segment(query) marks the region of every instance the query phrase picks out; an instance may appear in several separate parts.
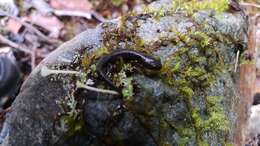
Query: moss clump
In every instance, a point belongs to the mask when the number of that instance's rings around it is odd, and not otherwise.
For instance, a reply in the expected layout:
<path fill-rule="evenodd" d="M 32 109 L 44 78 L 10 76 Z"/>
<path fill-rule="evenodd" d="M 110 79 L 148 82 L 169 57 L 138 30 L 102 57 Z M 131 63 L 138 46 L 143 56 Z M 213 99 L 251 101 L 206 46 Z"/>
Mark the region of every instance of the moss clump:
<path fill-rule="evenodd" d="M 209 9 L 213 10 L 218 14 L 222 12 L 227 10 L 229 7 L 229 0 L 188 0 L 173 0 L 172 2 L 172 6 L 170 10 L 166 10 L 162 7 L 158 9 L 156 8 L 150 7 L 148 6 L 143 8 L 143 12 L 147 14 L 152 14 L 156 20 L 158 20 L 162 17 L 166 15 L 166 13 L 173 13 L 180 12 L 184 13 L 188 16 L 192 16 L 195 12 L 197 12 L 201 10 L 205 10 Z"/>
<path fill-rule="evenodd" d="M 81 59 L 81 64 L 83 68 L 86 72 L 90 71 L 90 67 L 93 63 L 93 61 L 94 61 L 101 56 L 102 56 L 109 53 L 109 50 L 105 47 L 101 47 L 103 48 L 100 48 L 90 53 L 86 54 L 83 55 Z"/>
<path fill-rule="evenodd" d="M 122 89 L 122 94 L 125 100 L 127 101 L 131 101 L 134 95 L 134 93 L 133 88 L 134 90 L 133 83 L 133 79 L 131 77 L 127 77 L 127 73 L 126 72 L 132 71 L 133 67 L 132 68 L 131 64 L 124 64 L 123 63 L 122 68 L 119 73 L 115 74 L 113 78 L 116 83 L 116 85 L 119 87 L 120 86 L 124 87 Z"/>
<path fill-rule="evenodd" d="M 208 118 L 205 122 L 204 131 L 211 131 L 213 130 L 218 133 L 221 133 L 222 131 L 227 132 L 230 130 L 228 126 L 229 126 L 229 122 L 226 118 L 224 111 L 224 110 L 221 106 L 222 97 L 218 96 L 207 96 L 205 100 L 206 100 L 206 104 L 207 108 Z"/>
<path fill-rule="evenodd" d="M 82 131 L 84 129 L 85 125 L 83 119 L 84 118 L 78 117 L 76 119 L 72 117 L 69 115 L 64 115 L 60 118 L 60 122 L 61 126 L 65 126 L 67 127 L 66 132 L 67 130 L 66 134 L 67 138 L 77 135 L 75 134 L 78 133 Z"/>
<path fill-rule="evenodd" d="M 112 26 L 104 26 L 102 27 L 106 30 L 105 31 L 103 34 L 103 43 L 105 47 L 109 49 L 109 51 L 122 48 L 122 45 L 124 48 L 136 50 L 140 52 L 148 53 L 149 54 L 154 50 L 155 46 L 149 45 L 150 46 L 146 46 L 143 39 L 137 36 L 137 29 L 139 26 L 138 20 L 138 16 L 136 16 L 133 14 L 128 14 L 130 15 L 122 16 L 122 18 L 120 20 L 119 25 L 118 27 Z M 140 18 L 145 19 L 146 17 L 150 17 L 150 15 L 142 15 L 144 16 L 140 16 Z M 105 29 L 108 27 L 110 29 Z M 149 48 L 149 49 L 146 48 L 150 47 Z"/>
<path fill-rule="evenodd" d="M 185 0 L 180 0 L 183 2 L 179 3 L 176 3 L 176 1 L 173 1 L 173 8 L 176 7 L 181 10 L 183 10 L 188 13 L 187 14 L 191 15 L 195 12 L 202 10 L 211 9 L 218 13 L 220 13 L 228 9 L 229 5 L 229 0 L 201 0 L 203 1 L 193 0 L 189 1 Z"/>
<path fill-rule="evenodd" d="M 59 103 L 63 108 L 64 112 L 61 116 L 60 114 L 59 122 L 60 128 L 64 131 L 66 131 L 66 138 L 72 137 L 73 136 L 77 133 L 82 131 L 85 126 L 84 122 L 83 121 L 82 114 L 80 109 L 80 105 L 78 101 L 75 98 L 73 94 L 67 96 L 64 100 L 59 102 Z"/>
<path fill-rule="evenodd" d="M 203 134 L 209 131 L 215 133 L 225 133 L 229 131 L 229 124 L 224 112 L 219 103 L 221 98 L 215 97 L 207 96 L 207 91 L 215 81 L 217 75 L 219 75 L 225 67 L 220 62 L 217 56 L 221 53 L 216 49 L 215 43 L 215 39 L 211 37 L 207 33 L 200 31 L 190 31 L 185 34 L 185 38 L 182 33 L 178 36 L 183 43 L 186 45 L 179 49 L 170 57 L 166 61 L 161 72 L 164 77 L 166 82 L 173 87 L 178 89 L 181 93 L 179 97 L 184 100 L 187 106 L 192 123 L 192 125 L 195 130 L 196 140 L 198 145 L 207 145 L 207 142 L 203 140 Z M 203 102 L 207 105 L 207 118 L 205 119 L 201 114 L 200 108 L 195 105 L 196 97 L 198 93 L 204 96 L 205 101 Z M 196 30 L 200 30 L 199 28 Z"/>
<path fill-rule="evenodd" d="M 163 8 L 161 8 L 158 10 L 148 7 L 143 7 L 143 12 L 146 14 L 152 14 L 155 19 L 158 20 L 162 17 L 165 16 L 166 10 Z"/>

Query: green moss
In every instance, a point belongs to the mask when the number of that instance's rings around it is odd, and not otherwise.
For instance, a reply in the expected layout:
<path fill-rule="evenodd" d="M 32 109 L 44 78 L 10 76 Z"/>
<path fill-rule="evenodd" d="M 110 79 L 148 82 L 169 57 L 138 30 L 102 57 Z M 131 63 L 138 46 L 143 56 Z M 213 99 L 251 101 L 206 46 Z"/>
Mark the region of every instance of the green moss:
<path fill-rule="evenodd" d="M 66 136 L 69 137 L 74 136 L 76 133 L 81 132 L 85 125 L 83 119 L 84 118 L 75 119 L 69 115 L 63 115 L 60 119 L 60 123 L 68 128 L 66 132 Z"/>
<path fill-rule="evenodd" d="M 158 8 L 149 7 L 149 6 L 143 8 L 143 12 L 147 14 L 152 14 L 155 19 L 158 20 L 162 17 L 165 16 L 166 13 L 170 11 L 170 13 L 182 12 L 189 16 L 191 16 L 196 12 L 201 10 L 205 10 L 209 9 L 213 10 L 218 14 L 222 12 L 227 10 L 229 7 L 229 0 L 188 0 L 173 0 L 171 10 L 166 10 L 162 7 L 158 9 Z"/>
<path fill-rule="evenodd" d="M 180 3 L 181 4 L 184 6 L 178 6 L 181 7 L 188 13 L 186 14 L 192 15 L 194 12 L 202 10 L 211 9 L 218 13 L 220 13 L 228 9 L 228 7 L 229 1 L 227 0 L 204 0 L 200 1 L 196 0 L 191 0 L 191 1 Z M 184 1 L 186 0 L 182 0 Z"/>
<path fill-rule="evenodd" d="M 147 14 L 152 14 L 153 16 L 156 20 L 160 20 L 160 18 L 164 16 L 166 12 L 164 8 L 162 6 L 159 10 L 149 7 L 144 7 L 143 10 L 144 13 Z"/>
<path fill-rule="evenodd" d="M 229 132 L 230 128 L 229 127 L 229 122 L 226 117 L 224 113 L 224 109 L 222 108 L 221 103 L 222 98 L 218 96 L 207 96 L 206 98 L 207 110 L 208 114 L 208 118 L 205 122 L 205 126 L 203 128 L 204 131 L 213 131 L 217 133 L 225 132 Z"/>
<path fill-rule="evenodd" d="M 66 132 L 65 133 L 66 138 L 69 138 L 76 135 L 79 132 L 83 131 L 83 129 L 85 126 L 80 108 L 80 105 L 78 101 L 77 101 L 72 92 L 72 94 L 64 98 L 63 101 L 58 102 L 63 109 L 64 113 L 60 115 L 59 119 L 58 120 L 60 129 L 63 129 L 61 130 Z"/>
<path fill-rule="evenodd" d="M 222 60 L 218 60 L 218 55 L 221 54 L 216 48 L 214 44 L 215 44 L 216 39 L 211 37 L 208 33 L 213 33 L 209 32 L 198 31 L 198 30 L 204 30 L 197 28 L 196 32 L 190 31 L 185 34 L 177 33 L 179 35 L 178 38 L 186 45 L 179 49 L 170 57 L 165 62 L 161 71 L 161 74 L 165 76 L 165 81 L 170 85 L 177 89 L 180 93 L 179 97 L 181 97 L 185 102 L 188 109 L 190 118 L 192 122 L 191 124 L 195 130 L 196 140 L 198 145 L 208 145 L 206 141 L 203 140 L 203 133 L 207 132 L 220 133 L 225 133 L 229 131 L 229 123 L 220 104 L 220 100 L 216 100 L 220 97 L 215 97 L 207 96 L 207 91 L 215 81 L 217 75 L 226 67 L 219 63 Z M 195 93 L 202 93 L 206 100 L 204 101 L 207 106 L 207 118 L 201 116 L 200 107 L 196 107 L 193 102 L 196 98 Z M 195 53 L 191 50 L 196 48 Z"/>
<path fill-rule="evenodd" d="M 119 73 L 115 74 L 113 78 L 114 78 L 114 82 L 118 85 L 116 86 L 121 86 L 123 87 L 122 92 L 123 96 L 126 101 L 131 101 L 134 95 L 134 93 L 133 88 L 134 90 L 133 83 L 133 79 L 131 77 L 127 77 L 126 73 L 127 71 L 131 71 L 132 69 L 132 68 L 131 64 L 124 64 L 123 63 L 122 68 Z"/>
<path fill-rule="evenodd" d="M 75 89 L 72 89 L 72 91 L 70 91 L 70 95 L 69 95 L 59 102 L 62 107 L 64 111 L 64 112 L 60 118 L 60 123 L 61 127 L 66 127 L 67 133 L 66 131 L 66 136 L 70 137 L 73 136 L 79 132 L 82 132 L 83 128 L 85 127 L 81 111 L 82 105 L 82 99 L 78 98 L 76 99 L 74 96 Z M 96 70 L 96 63 L 95 65 L 96 60 L 100 58 L 102 56 L 109 53 L 108 49 L 106 47 L 102 47 L 86 54 L 82 55 L 81 60 L 81 67 L 83 68 L 84 74 L 83 73 L 79 76 L 77 76 L 76 80 L 82 83 L 86 83 L 87 80 L 89 76 L 93 77 L 97 77 Z M 71 80 L 75 80 L 75 79 L 74 75 Z"/>
<path fill-rule="evenodd" d="M 196 31 L 192 30 L 188 30 L 186 33 L 176 31 L 176 37 L 172 38 L 164 38 L 163 42 L 173 42 L 176 44 L 180 43 L 184 45 L 166 59 L 160 72 L 160 75 L 164 82 L 181 92 L 177 96 L 186 103 L 187 111 L 187 119 L 190 119 L 190 123 L 189 128 L 173 125 L 173 127 L 181 127 L 176 130 L 182 137 L 178 145 L 185 145 L 188 138 L 192 137 L 196 138 L 197 145 L 202 146 L 207 146 L 208 142 L 203 139 L 203 135 L 208 132 L 219 134 L 227 133 L 229 130 L 229 122 L 220 103 L 221 98 L 217 96 L 208 96 L 207 93 L 208 89 L 212 87 L 216 80 L 216 77 L 226 68 L 221 57 L 222 55 L 216 44 L 221 42 L 227 44 L 234 41 L 219 33 L 214 31 L 214 29 L 204 23 L 196 25 Z M 156 48 L 156 44 L 150 44 L 146 46 L 143 40 L 136 35 L 139 24 L 133 16 L 124 16 L 121 20 L 119 27 L 117 27 L 106 29 L 103 35 L 104 45 L 109 52 L 119 47 L 123 43 L 125 47 L 147 53 L 154 51 Z M 207 9 L 213 9 L 217 14 L 225 11 L 228 7 L 228 0 L 213 0 L 209 1 L 205 0 L 199 1 L 194 1 L 178 0 L 173 2 L 172 13 L 179 11 L 183 12 L 190 16 L 197 11 Z M 132 101 L 134 94 L 132 78 L 126 76 L 127 68 L 127 64 L 123 64 L 121 70 L 112 77 L 114 83 L 123 88 L 123 96 L 126 101 Z M 163 9 L 156 10 L 146 7 L 145 13 L 153 15 L 158 20 L 167 12 Z M 194 102 L 200 98 L 196 96 L 203 96 L 204 102 L 206 106 L 207 114 L 203 116 L 201 110 Z M 89 67 L 88 63 L 85 63 L 87 67 Z"/>
<path fill-rule="evenodd" d="M 186 145 L 190 140 L 190 138 L 188 137 L 182 137 L 178 143 L 178 146 L 186 146 Z"/>
<path fill-rule="evenodd" d="M 115 6 L 119 6 L 125 1 L 121 0 L 111 0 L 112 4 Z"/>

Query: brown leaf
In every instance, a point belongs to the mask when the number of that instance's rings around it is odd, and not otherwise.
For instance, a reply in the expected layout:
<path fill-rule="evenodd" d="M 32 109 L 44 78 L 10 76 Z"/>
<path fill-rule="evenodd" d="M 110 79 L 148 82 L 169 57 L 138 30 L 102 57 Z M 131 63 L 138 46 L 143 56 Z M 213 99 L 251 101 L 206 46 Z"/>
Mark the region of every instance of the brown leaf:
<path fill-rule="evenodd" d="M 29 19 L 31 22 L 32 23 L 39 26 L 44 28 L 45 29 L 50 32 L 49 36 L 54 38 L 58 38 L 61 30 L 64 26 L 64 24 L 55 16 L 46 16 L 36 13 L 32 13 L 34 14 L 31 14 Z"/>
<path fill-rule="evenodd" d="M 50 0 L 50 4 L 53 8 L 58 9 L 74 10 L 87 12 L 91 10 L 93 6 L 92 5 L 91 3 L 86 0 Z"/>
<path fill-rule="evenodd" d="M 53 11 L 51 7 L 49 5 L 45 0 L 31 0 L 31 3 L 34 8 L 40 13 L 43 14 L 47 14 Z"/>
<path fill-rule="evenodd" d="M 15 34 L 18 34 L 19 31 L 22 26 L 21 23 L 18 22 L 12 19 L 9 19 L 6 24 L 6 30 L 7 30 Z"/>

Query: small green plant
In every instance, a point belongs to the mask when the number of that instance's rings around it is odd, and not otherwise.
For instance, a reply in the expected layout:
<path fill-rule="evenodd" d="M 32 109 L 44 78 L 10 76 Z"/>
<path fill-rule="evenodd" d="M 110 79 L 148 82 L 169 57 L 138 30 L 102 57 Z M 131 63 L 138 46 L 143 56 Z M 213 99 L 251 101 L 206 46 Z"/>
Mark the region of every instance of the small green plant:
<path fill-rule="evenodd" d="M 79 111 L 77 109 L 77 101 L 76 101 L 74 96 L 72 95 L 70 96 L 68 96 L 65 98 L 67 107 L 68 107 L 69 111 L 67 111 L 67 114 L 74 119 L 78 116 Z"/>
<path fill-rule="evenodd" d="M 125 1 L 121 0 L 111 0 L 112 4 L 115 6 L 119 6 Z"/>
<path fill-rule="evenodd" d="M 216 133 L 227 132 L 230 130 L 229 126 L 229 122 L 226 117 L 224 111 L 224 110 L 221 105 L 221 100 L 222 102 L 223 97 L 217 96 L 207 96 L 206 99 L 207 108 L 208 114 L 208 119 L 205 121 L 205 125 L 204 130 L 206 131 L 210 131 L 214 130 Z"/>
<path fill-rule="evenodd" d="M 60 129 L 64 131 L 68 137 L 75 135 L 77 132 L 81 131 L 84 126 L 84 123 L 82 119 L 81 111 L 78 106 L 80 106 L 77 104 L 79 104 L 77 100 L 75 99 L 74 94 L 75 93 L 71 93 L 71 94 L 66 96 L 64 100 L 58 101 L 58 104 L 63 107 L 64 113 L 60 116 L 59 121 Z"/>
<path fill-rule="evenodd" d="M 134 96 L 133 85 L 133 79 L 131 77 L 127 77 L 126 73 L 127 71 L 131 71 L 132 69 L 132 68 L 131 64 L 124 64 L 122 68 L 119 73 L 118 73 L 114 75 L 114 79 L 117 80 L 117 84 L 118 86 L 122 86 L 123 87 L 122 92 L 123 96 L 127 101 L 131 101 L 133 96 Z"/>
<path fill-rule="evenodd" d="M 213 10 L 218 14 L 228 9 L 229 1 L 230 0 L 173 0 L 172 3 L 172 7 L 170 11 L 171 13 L 182 12 L 183 12 L 189 16 L 191 16 L 196 12 L 201 10 L 205 10 L 209 9 Z M 153 16 L 157 19 L 158 19 L 166 14 L 165 13 L 169 10 L 166 11 L 162 6 L 159 10 L 154 8 L 148 7 L 143 7 L 144 14 L 145 13 L 153 14 Z"/>
<path fill-rule="evenodd" d="M 191 1 L 183 3 L 180 3 L 184 5 L 182 6 L 181 7 L 188 13 L 186 14 L 192 15 L 194 12 L 202 10 L 211 9 L 216 11 L 214 12 L 220 13 L 228 9 L 228 7 L 229 1 L 227 0 L 204 0 L 200 1 L 196 0 L 191 0 Z"/>

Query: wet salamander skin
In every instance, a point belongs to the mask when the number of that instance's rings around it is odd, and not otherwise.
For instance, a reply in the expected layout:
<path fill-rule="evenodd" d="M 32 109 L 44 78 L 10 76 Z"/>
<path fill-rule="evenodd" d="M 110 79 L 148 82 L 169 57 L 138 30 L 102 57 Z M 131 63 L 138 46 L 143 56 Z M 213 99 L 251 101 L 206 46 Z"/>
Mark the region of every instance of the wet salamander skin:
<path fill-rule="evenodd" d="M 120 58 L 121 58 L 126 62 L 132 61 L 136 61 L 137 63 L 142 65 L 145 68 L 152 70 L 160 70 L 162 66 L 161 62 L 153 57 L 143 53 L 138 52 L 133 50 L 127 49 L 119 49 L 103 57 L 101 57 L 97 64 L 96 69 L 97 72 L 99 76 L 103 80 L 107 83 L 115 90 L 119 92 L 121 92 L 115 84 L 107 77 L 105 72 L 104 71 L 108 64 L 112 64 L 116 62 Z"/>

